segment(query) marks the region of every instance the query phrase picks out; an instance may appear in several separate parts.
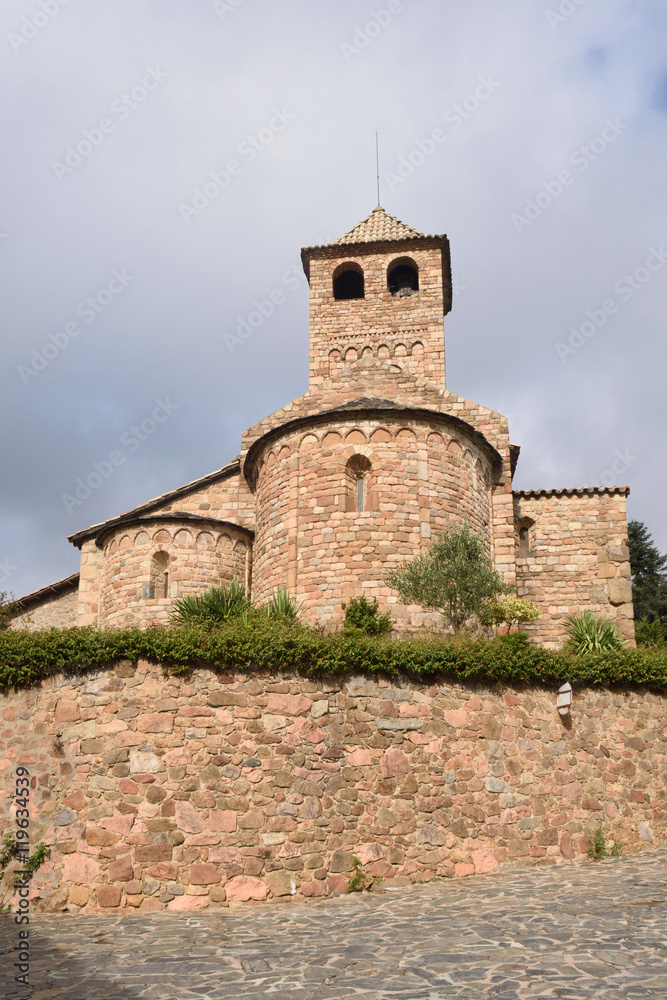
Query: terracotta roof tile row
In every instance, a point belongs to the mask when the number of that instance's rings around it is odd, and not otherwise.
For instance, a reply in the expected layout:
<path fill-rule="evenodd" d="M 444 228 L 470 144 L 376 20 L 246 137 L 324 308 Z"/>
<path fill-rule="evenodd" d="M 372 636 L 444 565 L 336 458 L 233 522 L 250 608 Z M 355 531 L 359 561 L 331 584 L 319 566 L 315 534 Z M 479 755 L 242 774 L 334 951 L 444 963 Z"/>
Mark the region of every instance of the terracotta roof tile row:
<path fill-rule="evenodd" d="M 589 487 L 535 490 L 513 490 L 514 496 L 529 498 L 537 498 L 555 496 L 572 496 L 621 495 L 628 496 L 631 489 L 627 486 L 610 486 L 608 487 Z"/>

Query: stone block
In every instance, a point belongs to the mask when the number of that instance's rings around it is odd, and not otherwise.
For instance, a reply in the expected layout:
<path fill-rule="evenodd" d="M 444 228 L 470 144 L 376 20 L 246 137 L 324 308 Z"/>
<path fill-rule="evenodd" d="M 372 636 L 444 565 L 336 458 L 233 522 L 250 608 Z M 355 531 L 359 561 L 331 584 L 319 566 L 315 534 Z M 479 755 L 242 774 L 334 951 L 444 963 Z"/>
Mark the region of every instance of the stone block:
<path fill-rule="evenodd" d="M 294 895 L 297 890 L 297 884 L 295 876 L 289 871 L 279 870 L 268 873 L 266 877 L 271 892 L 273 896 L 285 896 Z"/>
<path fill-rule="evenodd" d="M 220 882 L 222 878 L 222 870 L 214 864 L 202 863 L 193 863 L 190 867 L 189 881 L 191 885 L 207 885 L 216 884 Z"/>
<path fill-rule="evenodd" d="M 210 903 L 208 896 L 200 896 L 182 895 L 174 898 L 167 904 L 167 909 L 171 911 L 189 911 L 202 910 L 208 907 Z"/>
<path fill-rule="evenodd" d="M 98 905 L 105 908 L 114 908 L 120 905 L 122 893 L 122 888 L 118 885 L 99 885 L 96 890 L 96 896 Z"/>
<path fill-rule="evenodd" d="M 229 881 L 225 887 L 226 897 L 229 902 L 233 901 L 240 902 L 252 900 L 265 900 L 269 893 L 269 888 L 267 884 L 258 878 L 246 876 L 236 876 Z"/>
<path fill-rule="evenodd" d="M 194 806 L 190 802 L 184 801 L 176 801 L 175 810 L 176 823 L 179 829 L 187 833 L 201 833 L 205 828 L 205 824 L 201 816 Z"/>
<path fill-rule="evenodd" d="M 170 844 L 156 844 L 152 845 L 141 845 L 135 847 L 134 852 L 135 862 L 138 864 L 151 864 L 159 862 L 166 862 L 171 861 L 173 848 Z"/>
<path fill-rule="evenodd" d="M 63 872 L 65 881 L 88 886 L 92 884 L 100 873 L 101 869 L 100 865 L 94 858 L 89 855 L 76 853 L 66 856 L 63 866 Z"/>
<path fill-rule="evenodd" d="M 213 810 L 209 813 L 209 827 L 213 832 L 231 833 L 235 832 L 237 827 L 237 818 L 236 813 L 228 810 L 219 811 Z"/>
<path fill-rule="evenodd" d="M 130 773 L 142 773 L 153 774 L 158 772 L 160 765 L 160 758 L 156 755 L 150 752 L 144 751 L 133 751 L 129 753 Z"/>
<path fill-rule="evenodd" d="M 404 773 L 407 773 L 411 771 L 409 760 L 405 753 L 398 748 L 389 748 L 381 757 L 379 763 L 381 775 L 385 778 L 392 778 Z"/>
<path fill-rule="evenodd" d="M 163 712 L 161 713 L 152 713 L 141 715 L 137 718 L 137 730 L 144 733 L 171 733 L 173 729 L 173 715 Z"/>
<path fill-rule="evenodd" d="M 108 877 L 110 882 L 128 882 L 133 879 L 134 871 L 131 855 L 127 854 L 110 862 L 108 869 Z"/>
<path fill-rule="evenodd" d="M 329 868 L 330 873 L 342 873 L 352 871 L 353 869 L 352 853 L 341 850 L 336 850 L 331 854 Z"/>
<path fill-rule="evenodd" d="M 76 885 L 71 887 L 69 894 L 69 901 L 75 905 L 82 907 L 88 903 L 90 896 L 90 891 L 88 887 L 81 885 Z"/>

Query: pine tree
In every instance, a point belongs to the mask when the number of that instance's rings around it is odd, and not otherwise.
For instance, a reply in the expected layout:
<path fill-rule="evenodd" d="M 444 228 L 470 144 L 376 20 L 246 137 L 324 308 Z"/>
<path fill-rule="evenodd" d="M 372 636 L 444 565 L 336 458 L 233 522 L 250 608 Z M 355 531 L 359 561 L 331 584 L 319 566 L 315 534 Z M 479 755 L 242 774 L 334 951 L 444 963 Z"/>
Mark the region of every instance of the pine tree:
<path fill-rule="evenodd" d="M 628 523 L 628 537 L 632 578 L 633 598 L 636 622 L 645 619 L 652 621 L 658 619 L 667 622 L 667 555 L 662 555 L 654 544 L 646 526 L 640 521 L 633 520 Z"/>

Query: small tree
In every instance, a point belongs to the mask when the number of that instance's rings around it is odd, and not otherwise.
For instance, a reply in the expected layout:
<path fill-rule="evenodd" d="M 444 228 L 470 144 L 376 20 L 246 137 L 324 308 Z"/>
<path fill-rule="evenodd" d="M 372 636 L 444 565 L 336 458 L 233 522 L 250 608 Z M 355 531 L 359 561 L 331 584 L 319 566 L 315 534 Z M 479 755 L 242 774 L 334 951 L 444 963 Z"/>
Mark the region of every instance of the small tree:
<path fill-rule="evenodd" d="M 0 592 L 0 631 L 8 629 L 12 620 L 18 612 L 18 608 L 16 603 L 10 595 L 5 592 Z"/>
<path fill-rule="evenodd" d="M 466 522 L 461 526 L 450 526 L 442 536 L 434 541 L 427 552 L 400 566 L 386 577 L 387 583 L 398 591 L 402 602 L 419 604 L 426 608 L 439 611 L 456 632 L 471 618 L 483 616 L 488 602 L 512 591 L 495 571 L 487 553 L 483 536 L 474 532 Z"/>
<path fill-rule="evenodd" d="M 513 596 L 509 596 L 489 602 L 488 608 L 490 617 L 494 624 L 501 625 L 506 624 L 510 633 L 512 624 L 516 624 L 517 630 L 521 623 L 536 621 L 539 617 L 539 610 L 533 602 Z"/>

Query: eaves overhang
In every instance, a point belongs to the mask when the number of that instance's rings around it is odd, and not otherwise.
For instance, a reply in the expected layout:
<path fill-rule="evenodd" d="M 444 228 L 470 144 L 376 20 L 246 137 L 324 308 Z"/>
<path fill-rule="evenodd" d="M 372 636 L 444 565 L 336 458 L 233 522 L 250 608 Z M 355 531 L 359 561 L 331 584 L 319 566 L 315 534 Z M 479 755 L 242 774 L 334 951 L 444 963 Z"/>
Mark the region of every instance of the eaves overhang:
<path fill-rule="evenodd" d="M 262 451 L 271 444 L 285 435 L 299 429 L 328 424 L 337 416 L 344 417 L 355 416 L 376 417 L 389 414 L 393 414 L 416 420 L 427 420 L 459 429 L 488 452 L 496 480 L 501 473 L 503 462 L 501 455 L 482 433 L 457 416 L 437 410 L 419 407 L 402 406 L 389 400 L 369 398 L 358 398 L 340 406 L 289 420 L 266 432 L 251 445 L 243 463 L 243 474 L 250 488 L 254 490 L 256 483 L 256 465 Z"/>

